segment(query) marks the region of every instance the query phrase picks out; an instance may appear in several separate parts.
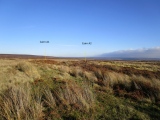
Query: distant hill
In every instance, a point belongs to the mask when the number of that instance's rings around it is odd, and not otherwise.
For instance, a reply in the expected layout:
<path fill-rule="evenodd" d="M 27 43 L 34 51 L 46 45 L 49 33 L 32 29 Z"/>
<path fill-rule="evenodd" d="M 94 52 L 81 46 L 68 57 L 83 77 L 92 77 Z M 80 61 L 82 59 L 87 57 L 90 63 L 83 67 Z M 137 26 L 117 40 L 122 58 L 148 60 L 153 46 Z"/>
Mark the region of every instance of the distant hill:
<path fill-rule="evenodd" d="M 35 55 L 31 55 L 19 54 L 0 54 L 0 58 L 14 58 L 27 59 L 40 58 L 44 58 L 44 56 Z M 55 57 L 47 56 L 45 57 L 48 58 L 53 58 Z"/>
<path fill-rule="evenodd" d="M 40 59 L 44 59 L 45 57 L 45 56 L 35 55 L 21 54 L 0 54 L 0 59 L 6 58 L 10 58 L 10 59 L 14 58 L 25 59 L 37 59 L 35 58 Z M 46 56 L 46 58 L 49 59 L 84 59 L 84 57 L 60 57 L 50 56 Z"/>
<path fill-rule="evenodd" d="M 124 50 L 118 51 L 107 53 L 102 54 L 98 56 L 95 57 L 103 58 L 108 59 L 106 58 L 111 59 L 121 59 L 125 60 L 123 59 L 129 60 L 133 60 L 131 59 L 135 60 L 138 59 L 153 60 L 160 60 L 160 47 L 156 47 L 158 48 L 143 49 L 131 50 Z"/>

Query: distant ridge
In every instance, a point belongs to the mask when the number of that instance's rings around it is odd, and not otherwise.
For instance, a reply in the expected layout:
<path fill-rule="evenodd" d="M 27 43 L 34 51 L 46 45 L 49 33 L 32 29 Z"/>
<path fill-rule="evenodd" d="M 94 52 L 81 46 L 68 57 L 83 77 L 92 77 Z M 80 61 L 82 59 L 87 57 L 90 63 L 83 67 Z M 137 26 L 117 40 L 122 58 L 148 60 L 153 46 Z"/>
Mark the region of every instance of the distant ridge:
<path fill-rule="evenodd" d="M 40 58 L 44 58 L 44 56 L 36 55 L 20 54 L 0 54 L 0 58 L 13 58 L 26 59 L 31 59 Z M 46 58 L 56 58 L 51 56 L 50 56 L 46 56 Z"/>
<path fill-rule="evenodd" d="M 84 57 L 61 57 L 49 56 L 45 56 L 47 57 L 40 55 L 36 55 L 22 54 L 0 54 L 0 59 L 8 58 L 13 59 L 11 58 L 25 59 L 46 59 L 44 58 L 49 59 L 84 59 Z"/>

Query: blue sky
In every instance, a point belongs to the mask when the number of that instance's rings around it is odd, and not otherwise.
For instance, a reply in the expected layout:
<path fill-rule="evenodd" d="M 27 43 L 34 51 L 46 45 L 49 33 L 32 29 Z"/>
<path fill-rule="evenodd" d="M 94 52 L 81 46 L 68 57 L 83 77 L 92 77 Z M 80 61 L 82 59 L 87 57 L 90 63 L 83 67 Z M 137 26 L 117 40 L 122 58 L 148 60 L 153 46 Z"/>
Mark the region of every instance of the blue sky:
<path fill-rule="evenodd" d="M 29 54 L 44 55 L 45 51 L 47 55 L 56 56 L 84 56 L 84 54 L 91 56 L 106 53 L 122 50 L 139 49 L 148 49 L 160 46 L 160 0 L 0 0 L 0 53 L 15 54 Z M 82 42 L 92 42 L 92 45 L 82 45 Z M 41 44 L 40 41 L 49 41 L 49 44 Z"/>

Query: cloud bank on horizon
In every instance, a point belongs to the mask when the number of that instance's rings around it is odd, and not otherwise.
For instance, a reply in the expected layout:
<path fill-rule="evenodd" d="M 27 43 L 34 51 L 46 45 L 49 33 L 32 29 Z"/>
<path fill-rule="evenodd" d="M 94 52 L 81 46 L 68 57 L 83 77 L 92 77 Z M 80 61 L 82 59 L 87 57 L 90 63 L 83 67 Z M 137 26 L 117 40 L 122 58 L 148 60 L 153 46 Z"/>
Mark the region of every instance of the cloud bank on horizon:
<path fill-rule="evenodd" d="M 107 53 L 103 53 L 105 54 L 100 55 L 100 57 L 109 57 L 124 58 L 160 58 L 160 47 L 155 47 L 153 48 L 145 48 L 141 49 L 129 50 L 121 50 L 113 52 Z"/>

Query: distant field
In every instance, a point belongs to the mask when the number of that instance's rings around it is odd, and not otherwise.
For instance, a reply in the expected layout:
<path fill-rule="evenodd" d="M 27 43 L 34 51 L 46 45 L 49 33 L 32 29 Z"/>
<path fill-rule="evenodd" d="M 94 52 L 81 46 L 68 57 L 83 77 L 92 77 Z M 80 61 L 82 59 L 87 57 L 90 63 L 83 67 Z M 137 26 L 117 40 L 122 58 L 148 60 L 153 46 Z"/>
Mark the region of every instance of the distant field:
<path fill-rule="evenodd" d="M 32 58 L 19 56 L 5 57 L 0 56 L 0 119 L 5 120 L 17 119 L 20 120 L 60 120 L 160 120 L 160 61 L 137 61 L 103 60 L 89 60 L 85 61 L 82 59 L 67 59 L 55 58 L 46 59 L 39 57 Z"/>

